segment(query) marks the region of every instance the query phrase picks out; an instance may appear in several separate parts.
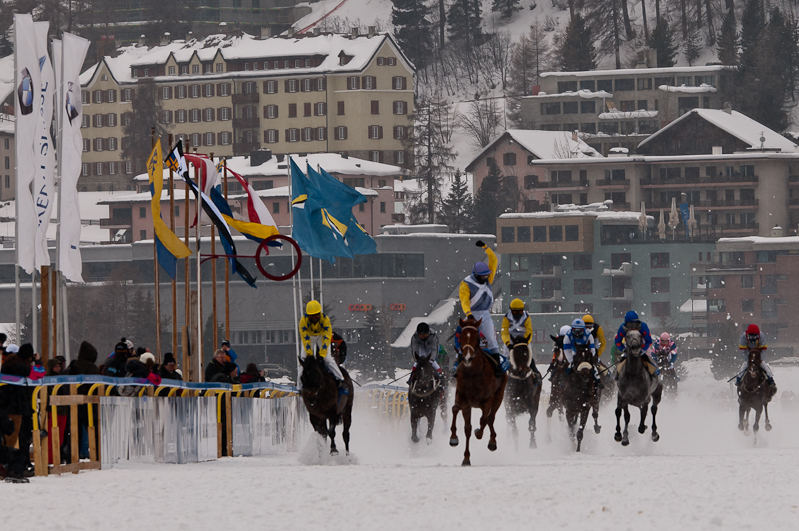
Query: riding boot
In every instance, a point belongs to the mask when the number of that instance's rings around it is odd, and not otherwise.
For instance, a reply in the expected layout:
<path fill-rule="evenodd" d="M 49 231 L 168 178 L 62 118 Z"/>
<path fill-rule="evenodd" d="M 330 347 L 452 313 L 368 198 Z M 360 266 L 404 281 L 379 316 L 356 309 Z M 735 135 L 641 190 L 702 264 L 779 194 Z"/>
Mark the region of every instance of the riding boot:
<path fill-rule="evenodd" d="M 550 363 L 548 370 L 550 374 L 548 381 L 552 382 L 554 377 L 555 369 L 555 363 L 554 361 Z"/>
<path fill-rule="evenodd" d="M 533 363 L 531 367 L 531 368 L 534 374 L 534 377 L 537 382 L 541 382 L 543 381 L 543 377 L 542 375 L 537 368 L 534 362 Z"/>
<path fill-rule="evenodd" d="M 501 378 L 503 376 L 504 372 L 501 365 L 501 359 L 499 353 L 491 353 L 489 354 L 494 361 L 494 373 L 497 378 Z"/>
<path fill-rule="evenodd" d="M 407 382 L 408 385 L 410 386 L 412 383 L 416 374 L 416 368 L 415 365 L 412 369 L 411 374 Z"/>
<path fill-rule="evenodd" d="M 348 395 L 349 391 L 345 381 L 343 380 L 338 380 L 337 382 L 338 390 L 338 394 L 341 395 Z"/>

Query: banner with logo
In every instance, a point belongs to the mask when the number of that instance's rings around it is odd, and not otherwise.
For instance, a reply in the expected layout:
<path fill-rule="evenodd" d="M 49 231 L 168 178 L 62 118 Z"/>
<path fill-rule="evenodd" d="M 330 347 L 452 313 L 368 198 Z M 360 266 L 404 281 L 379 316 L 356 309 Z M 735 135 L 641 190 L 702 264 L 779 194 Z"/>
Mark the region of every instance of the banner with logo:
<path fill-rule="evenodd" d="M 34 22 L 38 64 L 40 71 L 40 88 L 36 121 L 36 130 L 34 148 L 34 161 L 35 169 L 32 193 L 34 203 L 37 227 L 36 231 L 34 264 L 36 268 L 50 265 L 50 259 L 47 247 L 47 231 L 53 206 L 55 202 L 55 194 L 54 173 L 56 157 L 55 147 L 50 132 L 52 124 L 55 89 L 55 80 L 53 68 L 48 51 L 48 38 L 49 22 Z"/>

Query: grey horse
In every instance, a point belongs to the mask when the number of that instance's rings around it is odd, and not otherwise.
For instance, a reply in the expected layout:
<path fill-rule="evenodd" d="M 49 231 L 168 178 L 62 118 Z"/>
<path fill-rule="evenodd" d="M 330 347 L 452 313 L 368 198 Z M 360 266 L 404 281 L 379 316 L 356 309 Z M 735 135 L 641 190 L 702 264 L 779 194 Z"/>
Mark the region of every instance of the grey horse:
<path fill-rule="evenodd" d="M 656 418 L 657 409 L 662 397 L 663 387 L 658 375 L 651 375 L 641 359 L 644 354 L 642 349 L 643 338 L 638 330 L 629 330 L 625 337 L 626 349 L 625 347 L 626 358 L 619 370 L 619 376 L 617 390 L 616 425 L 615 440 L 625 446 L 629 445 L 628 428 L 630 417 L 628 406 L 639 407 L 641 414 L 638 430 L 643 435 L 647 427 L 645 423 L 648 407 L 651 400 L 652 424 L 652 440 L 657 442 L 660 436 L 657 431 Z M 620 426 L 620 418 L 623 410 L 626 424 L 622 433 Z"/>

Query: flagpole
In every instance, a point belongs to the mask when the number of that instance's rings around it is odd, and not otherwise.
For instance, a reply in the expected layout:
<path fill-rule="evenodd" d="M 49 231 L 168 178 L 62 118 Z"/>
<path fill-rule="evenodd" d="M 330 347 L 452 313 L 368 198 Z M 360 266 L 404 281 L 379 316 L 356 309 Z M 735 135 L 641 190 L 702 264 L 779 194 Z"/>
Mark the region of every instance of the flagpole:
<path fill-rule="evenodd" d="M 309 261 L 310 281 L 310 299 L 313 300 L 315 299 L 314 289 L 313 276 L 313 260 L 312 257 Z"/>
<path fill-rule="evenodd" d="M 172 278 L 171 285 L 171 300 L 172 320 L 171 324 L 172 332 L 172 350 L 173 356 L 177 356 L 177 300 L 177 283 L 175 278 Z M 175 219 L 174 188 L 173 169 L 170 163 L 169 172 L 169 179 L 170 229 L 174 234 L 175 230 Z M 173 134 L 168 134 L 168 144 L 172 150 L 173 138 Z M 175 271 L 176 278 L 177 271 Z"/>
<path fill-rule="evenodd" d="M 36 277 L 37 269 L 34 267 L 31 277 L 31 284 L 32 306 L 31 312 L 32 314 L 32 332 L 31 343 L 36 353 L 39 350 L 38 345 L 38 307 L 37 300 Z"/>
<path fill-rule="evenodd" d="M 299 364 L 300 348 L 299 327 L 297 297 L 297 284 L 296 280 L 299 275 L 299 269 L 296 275 L 292 277 L 293 310 L 294 316 L 295 349 L 295 353 L 297 360 L 297 375 L 299 375 L 300 363 Z M 287 168 L 289 191 L 289 204 L 290 226 L 293 237 L 293 219 L 292 190 L 291 161 L 290 156 L 287 156 L 288 161 Z M 294 246 L 290 246 L 292 259 L 292 270 L 295 265 L 295 253 Z M 303 299 L 300 296 L 300 305 Z M 296 381 L 297 385 L 299 385 L 299 381 Z"/>
<path fill-rule="evenodd" d="M 160 364 L 161 358 L 161 331 L 160 308 L 160 288 L 159 269 L 157 251 L 157 236 L 155 233 L 155 223 L 153 218 L 153 248 L 154 284 L 155 315 L 156 321 L 156 362 Z M 156 140 L 155 133 L 155 127 L 151 127 L 151 148 L 154 148 L 157 141 L 160 142 L 160 138 Z M 163 171 L 162 174 L 154 177 L 163 180 Z M 159 196 L 156 200 L 160 203 L 161 197 Z"/>
<path fill-rule="evenodd" d="M 212 274 L 212 338 L 213 349 L 216 349 L 219 344 L 218 342 L 217 317 L 217 267 L 216 258 L 211 258 Z M 215 242 L 216 236 L 215 231 L 215 227 L 212 223 L 211 230 L 211 255 L 215 255 Z M 214 161 L 214 154 L 210 152 L 210 157 L 212 164 Z M 211 178 L 207 174 L 207 178 Z"/>
<path fill-rule="evenodd" d="M 63 323 L 62 330 L 63 328 L 64 346 L 63 354 L 68 362 L 71 362 L 70 347 L 70 343 L 68 319 L 68 291 L 65 281 L 63 284 L 63 291 L 61 299 L 61 305 L 63 320 L 62 318 Z"/>
<path fill-rule="evenodd" d="M 15 102 L 14 107 L 15 111 L 14 116 L 15 168 L 15 273 L 15 308 L 16 316 L 15 341 L 17 345 L 21 345 L 21 302 L 19 266 L 19 175 L 18 165 L 19 157 L 18 118 L 20 113 L 19 102 Z M 16 15 L 14 15 L 14 80 L 14 87 L 19 85 L 17 60 L 18 50 L 18 40 L 17 36 Z"/>
<path fill-rule="evenodd" d="M 40 294 L 41 298 L 40 305 L 41 303 L 41 347 L 40 352 L 42 357 L 42 361 L 45 362 L 49 359 L 49 349 L 50 329 L 49 325 L 50 317 L 50 310 L 49 306 L 50 302 L 49 292 L 50 276 L 50 266 L 41 265 L 41 290 Z"/>
<path fill-rule="evenodd" d="M 186 373 L 185 377 L 186 381 L 194 381 L 191 377 L 192 370 L 190 362 L 191 312 L 191 278 L 190 264 L 191 256 L 184 258 L 184 334 L 182 364 L 182 368 Z M 190 187 L 188 183 L 184 183 L 185 188 L 184 223 L 184 238 L 186 246 L 190 246 L 189 224 L 190 196 Z M 183 142 L 181 138 L 180 142 L 182 147 Z"/>
<path fill-rule="evenodd" d="M 195 232 L 196 258 L 197 305 L 197 324 L 198 382 L 203 380 L 202 368 L 203 364 L 202 317 L 201 264 L 200 245 L 201 247 L 201 230 L 200 208 L 202 189 L 199 188 L 198 168 L 194 166 L 195 176 L 195 181 L 198 187 L 198 196 L 196 199 L 196 217 Z"/>
<path fill-rule="evenodd" d="M 320 305 L 324 308 L 323 282 L 322 265 L 322 260 L 320 257 L 319 262 L 319 280 L 320 284 L 319 291 L 319 295 Z"/>
<path fill-rule="evenodd" d="M 227 258 L 224 262 L 225 266 L 225 339 L 229 341 L 230 339 L 230 319 L 229 296 L 229 282 L 230 266 L 229 261 Z M 227 161 L 226 157 L 223 164 L 224 166 L 224 177 L 223 181 L 225 201 L 228 202 L 228 184 Z"/>
<path fill-rule="evenodd" d="M 58 302 L 57 294 L 60 289 L 59 275 L 60 263 L 61 222 L 62 200 L 62 187 L 63 161 L 62 157 L 63 147 L 63 116 L 61 111 L 63 107 L 64 50 L 62 37 L 60 57 L 60 64 L 56 70 L 56 108 L 55 112 L 57 148 L 56 164 L 57 172 L 55 176 L 56 188 L 58 195 L 56 206 L 56 243 L 55 264 L 52 290 L 53 334 L 53 358 L 63 353 L 63 346 L 58 333 L 58 323 L 64 317 Z M 50 46 L 55 57 L 55 39 Z"/>

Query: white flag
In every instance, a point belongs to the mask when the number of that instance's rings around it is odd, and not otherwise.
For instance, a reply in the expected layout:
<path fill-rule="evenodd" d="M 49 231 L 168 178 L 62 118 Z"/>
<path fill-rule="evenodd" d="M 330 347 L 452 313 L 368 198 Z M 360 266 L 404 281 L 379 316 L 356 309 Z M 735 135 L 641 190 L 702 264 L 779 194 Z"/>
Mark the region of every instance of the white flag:
<path fill-rule="evenodd" d="M 82 263 L 80 250 L 81 222 L 77 185 L 81 170 L 82 140 L 81 126 L 82 116 L 81 86 L 79 79 L 81 67 L 90 44 L 89 40 L 64 32 L 63 37 L 63 45 L 57 44 L 55 58 L 58 69 L 63 62 L 63 72 L 58 72 L 61 85 L 61 96 L 58 100 L 61 132 L 60 138 L 61 144 L 60 171 L 61 179 L 60 192 L 59 263 L 59 267 L 65 277 L 73 282 L 82 282 Z"/>
<path fill-rule="evenodd" d="M 14 14 L 15 40 L 15 99 L 16 133 L 15 141 L 17 170 L 16 181 L 16 193 L 17 253 L 19 265 L 28 273 L 32 273 L 34 269 L 34 248 L 37 226 L 35 206 L 31 191 L 31 186 L 34 180 L 36 170 L 34 156 L 34 150 L 40 99 L 40 71 L 37 53 L 34 25 L 31 15 Z"/>
<path fill-rule="evenodd" d="M 55 196 L 54 174 L 55 160 L 55 147 L 50 133 L 53 115 L 53 100 L 55 92 L 55 78 L 48 51 L 48 38 L 49 22 L 34 22 L 36 37 L 36 47 L 40 76 L 40 88 L 38 113 L 36 127 L 36 140 L 34 146 L 34 155 L 35 171 L 32 194 L 34 202 L 37 225 L 35 241 L 35 267 L 50 266 L 50 259 L 47 247 L 47 232 Z"/>

